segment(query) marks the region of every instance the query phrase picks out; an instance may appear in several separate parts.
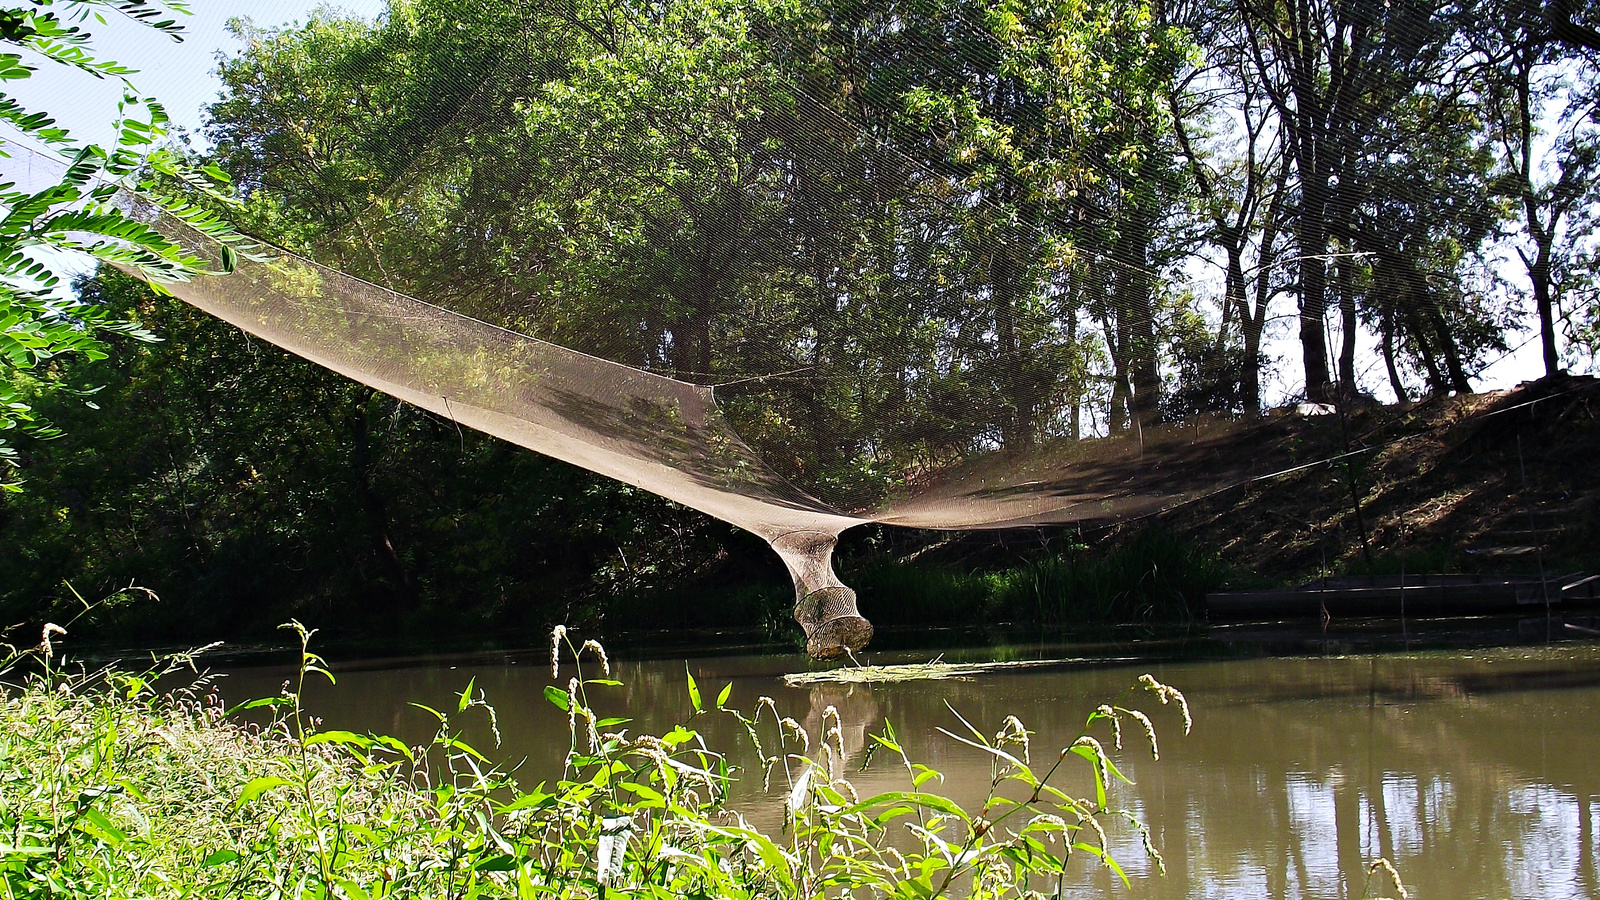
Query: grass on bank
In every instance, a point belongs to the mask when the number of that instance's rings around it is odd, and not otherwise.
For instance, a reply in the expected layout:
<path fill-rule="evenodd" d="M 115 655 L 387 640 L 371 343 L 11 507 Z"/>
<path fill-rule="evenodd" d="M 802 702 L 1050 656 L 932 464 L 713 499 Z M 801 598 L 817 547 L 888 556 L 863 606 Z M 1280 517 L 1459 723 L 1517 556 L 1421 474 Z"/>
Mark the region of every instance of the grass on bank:
<path fill-rule="evenodd" d="M 1169 531 L 1153 527 L 1110 547 L 1073 544 L 1062 550 L 994 568 L 911 564 L 888 559 L 845 574 L 845 581 L 857 589 L 864 615 L 877 625 L 971 624 L 976 621 L 1052 626 L 1099 622 L 1182 622 L 1204 617 L 1204 595 L 1222 587 L 1232 573 L 1216 555 Z"/>
<path fill-rule="evenodd" d="M 47 629 L 39 646 L 11 657 L 0 720 L 0 866 L 5 896 L 19 898 L 495 898 L 594 897 L 820 898 L 845 895 L 913 898 L 1055 896 L 1076 865 L 1120 866 L 1107 852 L 1107 827 L 1132 827 L 1148 839 L 1143 825 L 1116 805 L 1121 775 L 1109 754 L 1123 730 L 1154 752 L 1154 729 L 1133 703 L 1143 697 L 1187 711 L 1180 694 L 1146 675 L 1119 701 L 1094 709 L 1074 743 L 1034 759 L 1028 730 L 1012 716 L 993 735 L 954 715 L 946 736 L 992 756 L 990 795 L 976 811 L 936 793 L 939 773 L 906 757 L 886 722 L 871 763 L 905 771 L 904 789 L 862 799 L 846 776 L 840 718 L 830 709 L 813 735 L 764 698 L 750 715 L 727 707 L 728 688 L 712 702 L 689 677 L 690 720 L 661 735 L 630 735 L 626 719 L 596 717 L 588 697 L 617 687 L 601 645 L 554 634 L 552 661 L 568 679 L 546 688 L 547 699 L 568 713 L 570 751 L 559 780 L 524 786 L 457 737 L 464 717 L 494 715 L 470 682 L 450 710 L 431 710 L 440 724 L 430 745 L 412 748 L 393 738 L 320 729 L 298 703 L 305 678 L 333 677 L 305 644 L 311 633 L 295 624 L 302 641 L 300 672 L 279 696 L 244 704 L 273 714 L 265 728 L 241 724 L 219 705 L 204 675 L 178 690 L 159 690 L 159 678 L 193 662 L 184 656 L 143 675 L 109 670 L 69 675 L 55 669 L 57 634 Z M 761 778 L 786 806 L 786 827 L 777 835 L 761 834 L 725 802 L 732 778 Z M 696 718 L 737 717 L 763 766 L 741 773 L 695 732 Z M 1056 786 L 1071 766 L 1092 773 L 1092 794 L 1074 797 Z"/>
<path fill-rule="evenodd" d="M 160 678 L 194 666 L 193 656 L 178 656 L 141 675 L 111 669 L 68 675 L 53 668 L 60 629 L 46 625 L 39 646 L 0 658 L 0 883 L 6 898 L 584 898 L 814 898 L 1061 897 L 1070 866 L 1105 866 L 1129 881 L 1107 849 L 1106 826 L 1132 827 L 1161 868 L 1143 822 L 1117 806 L 1122 777 L 1106 748 L 1122 749 L 1123 733 L 1157 757 L 1155 729 L 1138 699 L 1175 708 L 1187 733 L 1191 719 L 1182 694 L 1147 675 L 1087 716 L 1081 734 L 1065 748 L 1033 758 L 1032 733 L 1009 715 L 992 737 L 955 713 L 946 737 L 990 756 L 992 780 L 976 812 L 936 792 L 943 776 L 906 756 L 887 721 L 861 768 L 878 761 L 905 774 L 905 788 L 861 799 L 844 771 L 842 721 L 830 706 L 814 735 L 762 697 L 751 716 L 726 706 L 731 684 L 711 703 L 688 675 L 691 718 L 662 735 L 627 735 L 627 719 L 596 717 L 589 692 L 617 688 L 603 647 L 591 640 L 578 645 L 559 627 L 552 635 L 552 677 L 546 698 L 568 713 L 569 751 L 559 780 L 525 788 L 456 736 L 463 716 L 495 716 L 469 681 L 451 710 L 432 710 L 440 725 L 429 745 L 412 747 L 390 737 L 320 729 L 298 703 L 306 677 L 333 677 L 307 646 L 312 633 L 293 622 L 301 641 L 299 673 L 278 696 L 244 704 L 274 714 L 265 728 L 242 724 L 220 706 L 203 674 L 176 691 L 159 690 Z M 784 800 L 785 824 L 779 835 L 761 834 L 725 803 L 730 780 L 757 777 Z M 742 723 L 762 770 L 741 773 L 693 730 L 696 718 L 730 715 Z M 1368 866 L 1365 896 L 1386 880 L 1400 899 L 1408 895 L 1391 866 L 1381 858 Z M 1065 793 L 1059 775 L 1072 766 L 1090 773 L 1091 796 Z"/>

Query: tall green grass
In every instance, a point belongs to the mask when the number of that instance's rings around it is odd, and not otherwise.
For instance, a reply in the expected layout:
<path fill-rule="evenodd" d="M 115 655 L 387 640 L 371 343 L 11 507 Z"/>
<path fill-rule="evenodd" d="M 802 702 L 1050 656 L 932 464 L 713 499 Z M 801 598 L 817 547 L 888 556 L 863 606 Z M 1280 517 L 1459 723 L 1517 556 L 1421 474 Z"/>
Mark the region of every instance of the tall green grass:
<path fill-rule="evenodd" d="M 975 622 L 1002 622 L 1053 626 L 1114 621 L 1123 622 L 1186 621 L 1202 616 L 1205 594 L 1224 585 L 1230 572 L 1217 555 L 1165 531 L 1152 528 L 1108 549 L 1076 545 L 1005 568 L 967 570 L 878 562 L 849 577 L 862 598 L 864 613 L 874 622 L 886 625 L 968 624 Z"/>
<path fill-rule="evenodd" d="M 243 705 L 271 714 L 265 727 L 242 724 L 222 708 L 203 675 L 177 691 L 159 690 L 159 682 L 191 658 L 139 675 L 110 670 L 64 675 L 48 631 L 39 647 L 11 655 L 0 718 L 0 883 L 11 898 L 583 898 L 596 897 L 813 898 L 849 896 L 996 898 L 1051 895 L 1077 865 L 1120 867 L 1107 851 L 1106 829 L 1118 824 L 1146 834 L 1143 823 L 1119 810 L 1120 773 L 1112 757 L 1124 733 L 1154 753 L 1154 732 L 1137 700 L 1179 707 L 1186 731 L 1189 717 L 1181 695 L 1146 675 L 1123 696 L 1088 713 L 1082 734 L 1064 748 L 1038 748 L 1015 717 L 981 727 L 953 714 L 946 737 L 990 757 L 989 796 L 974 810 L 937 793 L 940 773 L 907 757 L 887 723 L 867 763 L 904 772 L 904 788 L 861 798 L 845 770 L 840 717 L 830 709 L 811 734 L 764 697 L 749 714 L 727 707 L 728 687 L 713 697 L 687 677 L 691 718 L 662 735 L 629 734 L 627 718 L 598 718 L 590 697 L 618 688 L 602 647 L 555 632 L 551 662 L 560 672 L 545 696 L 568 714 L 568 752 L 562 772 L 537 785 L 520 784 L 459 737 L 467 718 L 495 716 L 470 681 L 449 709 L 432 710 L 439 728 L 426 746 L 321 727 L 299 704 L 305 680 L 333 676 L 307 645 L 311 633 L 295 624 L 302 643 L 299 673 L 278 695 Z M 739 777 L 761 779 L 784 804 L 787 824 L 779 834 L 762 834 L 726 803 L 730 783 Z M 699 736 L 697 720 L 730 715 L 742 723 L 760 765 L 741 773 Z M 1088 795 L 1071 795 L 1057 785 L 1073 766 L 1092 773 Z"/>
<path fill-rule="evenodd" d="M 468 717 L 483 717 L 497 730 L 494 711 L 470 681 L 448 709 L 429 711 L 439 724 L 430 742 L 415 747 L 386 736 L 322 729 L 299 702 L 307 678 L 334 678 L 309 645 L 312 632 L 292 622 L 300 641 L 299 670 L 278 695 L 225 711 L 188 654 L 136 675 L 114 669 L 67 674 L 58 667 L 57 628 L 46 626 L 38 646 L 0 656 L 0 883 L 7 899 L 293 898 L 299 900 L 630 898 L 724 899 L 886 897 L 910 900 L 1060 897 L 1073 866 L 1104 866 L 1130 881 L 1108 849 L 1107 827 L 1132 827 L 1159 871 L 1165 871 L 1144 823 L 1120 806 L 1123 778 L 1111 756 L 1128 741 L 1158 757 L 1155 726 L 1140 705 L 1174 708 L 1187 734 L 1191 716 L 1182 694 L 1147 675 L 1087 715 L 1081 733 L 1063 749 L 1035 747 L 1023 723 L 1009 715 L 993 733 L 953 712 L 946 738 L 990 759 L 990 782 L 976 810 L 940 794 L 941 773 L 908 758 L 887 721 L 859 770 L 881 765 L 904 774 L 904 787 L 863 799 L 848 777 L 841 718 L 830 706 L 813 734 L 762 697 L 749 714 L 727 706 L 731 684 L 712 698 L 686 673 L 690 719 L 659 735 L 628 735 L 626 718 L 600 718 L 590 696 L 620 687 L 598 642 L 576 643 L 559 627 L 552 635 L 552 681 L 544 696 L 568 715 L 568 753 L 558 778 L 526 787 L 459 738 Z M 786 811 L 781 833 L 763 834 L 727 803 L 728 787 L 736 777 L 760 778 Z M 740 722 L 760 764 L 742 773 L 696 732 L 698 719 L 729 715 Z M 1403 899 L 1407 894 L 1392 866 L 1380 858 L 1368 867 L 1366 898 L 1379 871 Z M 1064 772 L 1075 767 L 1091 775 L 1084 796 L 1063 790 Z M 231 712 L 269 710 L 265 726 L 242 723 Z M 163 678 L 187 670 L 182 689 L 161 690 Z"/>

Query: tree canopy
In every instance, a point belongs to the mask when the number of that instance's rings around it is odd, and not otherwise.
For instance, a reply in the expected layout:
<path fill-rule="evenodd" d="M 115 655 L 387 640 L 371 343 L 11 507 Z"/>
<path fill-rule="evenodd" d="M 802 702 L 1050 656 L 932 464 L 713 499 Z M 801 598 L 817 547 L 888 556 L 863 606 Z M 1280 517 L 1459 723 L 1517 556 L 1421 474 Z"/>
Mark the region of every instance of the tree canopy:
<path fill-rule="evenodd" d="M 1013 0 L 982 4 L 956 0 L 683 0 L 654 6 L 607 0 L 496 4 L 395 0 L 376 22 L 325 11 L 289 28 L 236 25 L 246 49 L 220 63 L 225 95 L 208 111 L 215 171 L 231 177 L 241 228 L 367 280 L 564 346 L 713 388 L 739 431 L 781 475 L 849 506 L 864 506 L 976 453 L 1130 436 L 1200 416 L 1235 421 L 1291 399 L 1351 403 L 1380 392 L 1402 401 L 1475 389 L 1483 369 L 1528 340 L 1539 342 L 1545 374 L 1592 367 L 1600 335 L 1595 269 L 1600 70 L 1594 9 L 1562 0 L 1491 5 L 1433 0 Z M 394 525 L 419 489 L 450 501 L 439 530 L 467 534 L 465 491 L 491 476 L 406 478 L 385 469 L 455 442 L 460 454 L 490 453 L 442 422 L 292 365 L 266 361 L 244 340 L 170 390 L 210 409 L 210 392 L 252 381 L 272 398 L 227 400 L 249 427 L 330 461 L 320 488 L 342 536 L 307 527 L 311 507 L 274 512 L 335 567 L 399 595 L 424 590 L 438 542 Z M 175 421 L 149 428 L 186 442 L 160 469 L 168 492 L 184 472 L 206 472 L 218 510 L 252 510 L 249 485 L 282 464 L 286 483 L 313 476 L 225 434 L 183 435 Z M 83 308 L 121 322 L 107 310 L 143 310 L 204 344 L 203 330 L 112 278 L 91 284 Z M 573 476 L 571 492 L 655 518 L 667 514 L 619 488 Z M 61 364 L 49 377 L 77 385 L 95 370 Z M 320 412 L 289 423 L 289 396 Z M 234 533 L 219 511 L 201 532 Z M 616 540 L 618 559 L 634 559 L 641 544 Z M 584 544 L 593 566 L 614 554 Z M 185 553 L 218 553 L 197 537 Z"/>

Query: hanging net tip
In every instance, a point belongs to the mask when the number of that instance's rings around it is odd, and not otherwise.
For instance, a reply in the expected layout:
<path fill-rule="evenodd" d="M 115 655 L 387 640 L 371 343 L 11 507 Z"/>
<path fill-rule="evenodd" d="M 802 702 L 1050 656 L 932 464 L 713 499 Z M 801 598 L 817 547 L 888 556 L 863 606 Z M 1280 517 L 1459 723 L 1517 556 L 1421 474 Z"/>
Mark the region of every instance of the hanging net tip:
<path fill-rule="evenodd" d="M 807 635 L 806 650 L 811 657 L 822 660 L 839 658 L 864 648 L 873 637 L 873 625 L 857 611 L 855 592 L 848 587 L 830 586 L 807 594 L 797 602 L 794 615 Z"/>

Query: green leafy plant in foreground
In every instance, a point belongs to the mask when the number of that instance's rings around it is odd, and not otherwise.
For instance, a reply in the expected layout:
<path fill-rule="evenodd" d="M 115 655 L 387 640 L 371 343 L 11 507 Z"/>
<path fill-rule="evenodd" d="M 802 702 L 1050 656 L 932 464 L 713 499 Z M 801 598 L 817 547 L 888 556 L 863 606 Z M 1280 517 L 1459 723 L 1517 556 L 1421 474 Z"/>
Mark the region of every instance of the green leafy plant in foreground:
<path fill-rule="evenodd" d="M 626 719 L 598 717 L 589 696 L 618 686 L 603 647 L 554 632 L 552 667 L 571 659 L 567 684 L 546 689 L 548 699 L 568 714 L 569 749 L 560 778 L 526 790 L 459 736 L 465 716 L 494 716 L 471 682 L 448 710 L 424 709 L 439 720 L 432 741 L 416 748 L 389 737 L 320 729 L 299 703 L 306 677 L 334 677 L 308 647 L 312 632 L 294 623 L 302 647 L 299 670 L 279 695 L 242 705 L 273 714 L 265 725 L 241 724 L 220 705 L 203 675 L 174 690 L 157 690 L 157 680 L 193 669 L 188 655 L 136 676 L 109 669 L 66 676 L 52 666 L 59 629 L 45 628 L 40 646 L 9 657 L 8 678 L 25 657 L 43 665 L 8 688 L 0 718 L 0 871 L 5 897 L 533 898 L 538 897 L 1057 897 L 1075 855 L 1122 872 L 1107 850 L 1106 828 L 1113 820 L 1144 827 L 1112 802 L 1121 775 L 1106 750 L 1119 745 L 1123 724 L 1139 726 L 1155 754 L 1154 727 L 1132 703 L 1103 705 L 1089 715 L 1082 737 L 1035 767 L 1028 730 L 1012 717 L 992 736 L 956 715 L 947 736 L 991 756 L 991 788 L 981 809 L 970 810 L 935 792 L 940 774 L 908 758 L 887 724 L 862 769 L 886 755 L 906 776 L 906 788 L 862 799 L 845 774 L 839 714 L 829 709 L 814 735 L 762 698 L 751 716 L 728 707 L 729 687 L 712 701 L 689 676 L 690 718 L 662 735 L 628 735 Z M 761 778 L 785 799 L 785 827 L 777 834 L 762 833 L 727 805 L 728 786 L 739 776 Z M 720 714 L 738 717 L 762 762 L 762 771 L 740 773 L 695 730 L 695 720 Z M 1177 707 L 1189 725 L 1182 694 L 1145 676 L 1129 692 Z M 1069 764 L 1087 768 L 1093 790 L 1081 798 L 1055 786 Z"/>
<path fill-rule="evenodd" d="M 48 112 L 24 108 L 16 99 L 0 90 L 0 121 L 9 127 L 9 136 L 0 136 L 0 157 L 16 157 L 0 179 L 0 463 L 16 466 L 16 452 L 5 433 L 13 428 L 46 439 L 60 432 L 35 414 L 32 398 L 41 392 L 67 389 L 40 370 L 49 359 L 74 354 L 97 360 L 107 353 L 102 334 L 120 334 L 143 342 L 157 339 L 135 322 L 119 319 L 104 308 L 63 293 L 52 260 L 63 255 L 119 266 L 160 287 L 160 282 L 231 271 L 245 242 L 218 214 L 219 209 L 237 205 L 227 175 L 215 165 L 198 163 L 169 145 L 170 118 L 159 102 L 139 96 L 127 79 L 135 71 L 95 55 L 83 22 L 114 12 L 181 41 L 183 29 L 169 14 L 189 15 L 187 4 L 173 0 L 24 0 L 12 5 L 0 4 L 0 82 L 29 78 L 37 71 L 30 58 L 124 82 L 124 98 L 113 126 L 117 144 L 108 148 L 76 141 Z M 158 216 L 217 243 L 214 260 L 153 227 L 147 220 Z M 19 490 L 6 468 L 0 468 L 0 493 Z M 146 209 L 135 215 L 128 206 L 135 194 Z"/>

